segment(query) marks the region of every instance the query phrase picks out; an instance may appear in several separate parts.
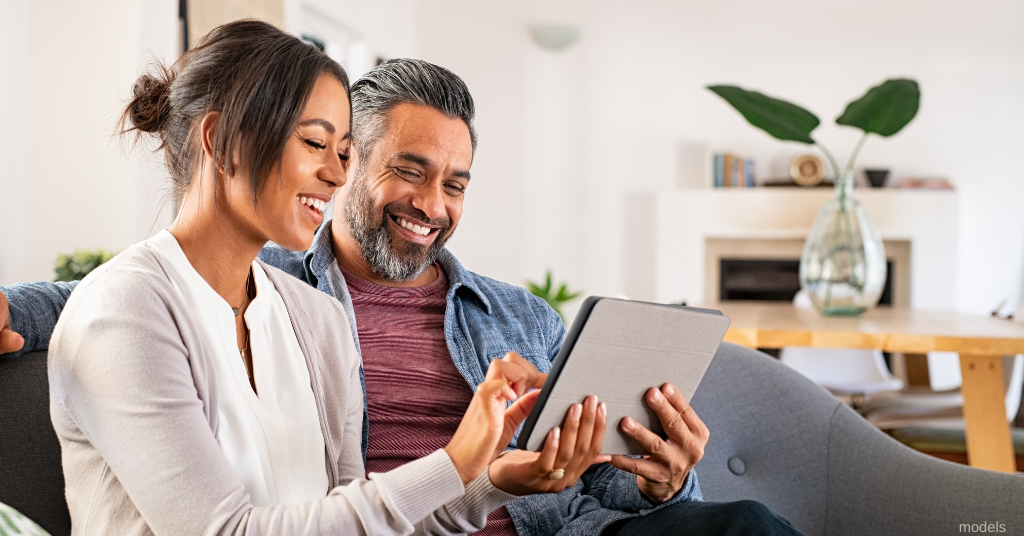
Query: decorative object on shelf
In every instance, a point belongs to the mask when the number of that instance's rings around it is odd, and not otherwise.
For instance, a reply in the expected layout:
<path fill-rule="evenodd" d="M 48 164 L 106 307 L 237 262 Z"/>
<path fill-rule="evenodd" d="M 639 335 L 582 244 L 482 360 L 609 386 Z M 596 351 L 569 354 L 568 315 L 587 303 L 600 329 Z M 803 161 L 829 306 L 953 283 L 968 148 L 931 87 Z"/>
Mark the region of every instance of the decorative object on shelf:
<path fill-rule="evenodd" d="M 825 175 L 825 168 L 823 162 L 816 156 L 812 154 L 804 154 L 793 158 L 790 164 L 790 176 L 797 185 L 805 187 L 811 187 L 816 186 L 821 183 Z"/>
<path fill-rule="evenodd" d="M 852 196 L 854 162 L 870 133 L 888 137 L 900 131 L 916 116 L 920 103 L 920 90 L 917 82 L 907 79 L 889 79 L 867 91 L 864 95 L 848 104 L 843 114 L 835 120 L 837 124 L 859 128 L 863 134 L 854 149 L 845 168 L 841 168 L 830 151 L 811 137 L 811 133 L 821 122 L 814 114 L 795 104 L 734 86 L 718 85 L 707 87 L 728 102 L 752 124 L 778 139 L 816 145 L 826 157 L 835 177 L 836 198 L 824 205 L 817 216 L 805 243 L 800 266 L 801 288 L 805 290 L 820 313 L 827 315 L 858 315 L 875 306 L 880 298 L 886 276 L 886 257 L 879 233 L 865 210 Z"/>
<path fill-rule="evenodd" d="M 950 180 L 943 178 L 903 178 L 895 186 L 896 188 L 905 189 L 943 190 L 955 190 L 955 186 Z"/>
<path fill-rule="evenodd" d="M 579 297 L 581 293 L 580 291 L 569 291 L 566 283 L 561 284 L 556 290 L 553 284 L 553 279 L 552 272 L 549 268 L 546 272 L 544 284 L 539 284 L 528 280 L 526 283 L 527 288 L 530 292 L 546 301 L 564 321 L 565 317 L 561 310 L 561 306 Z"/>
<path fill-rule="evenodd" d="M 875 188 L 880 188 L 885 186 L 890 171 L 887 169 L 865 169 L 864 172 L 871 186 Z"/>
<path fill-rule="evenodd" d="M 558 51 L 566 49 L 575 43 L 578 39 L 582 30 L 577 26 L 566 24 L 538 24 L 529 26 L 529 32 L 534 42 L 542 48 L 552 51 Z"/>
<path fill-rule="evenodd" d="M 90 249 L 79 249 L 70 254 L 60 254 L 55 265 L 55 281 L 74 281 L 83 279 L 86 275 L 115 256 L 116 253 L 109 252 L 102 249 L 88 250 Z"/>

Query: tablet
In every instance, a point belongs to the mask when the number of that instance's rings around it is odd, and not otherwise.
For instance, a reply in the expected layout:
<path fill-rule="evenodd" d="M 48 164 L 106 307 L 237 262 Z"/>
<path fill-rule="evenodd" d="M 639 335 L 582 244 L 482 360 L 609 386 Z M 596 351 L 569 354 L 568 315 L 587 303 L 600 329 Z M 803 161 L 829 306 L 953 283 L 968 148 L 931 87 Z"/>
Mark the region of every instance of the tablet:
<path fill-rule="evenodd" d="M 550 429 L 561 425 L 570 406 L 594 394 L 607 405 L 607 425 L 602 454 L 648 454 L 642 446 L 619 430 L 620 420 L 627 415 L 664 438 L 659 419 L 643 398 L 648 389 L 670 383 L 679 389 L 687 401 L 691 399 L 731 322 L 720 312 L 714 310 L 590 296 L 584 303 L 557 356 L 546 381 L 517 441 L 517 448 L 540 451 Z"/>

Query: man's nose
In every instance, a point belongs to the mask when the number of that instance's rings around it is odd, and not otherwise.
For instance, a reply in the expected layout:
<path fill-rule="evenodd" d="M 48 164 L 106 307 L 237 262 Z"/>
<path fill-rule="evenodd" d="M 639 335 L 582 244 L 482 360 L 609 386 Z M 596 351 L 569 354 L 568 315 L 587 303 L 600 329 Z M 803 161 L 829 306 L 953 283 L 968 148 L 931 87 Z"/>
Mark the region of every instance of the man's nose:
<path fill-rule="evenodd" d="M 445 211 L 444 196 L 440 185 L 429 183 L 418 188 L 412 200 L 412 206 L 424 212 L 429 219 L 436 219 L 445 217 Z"/>

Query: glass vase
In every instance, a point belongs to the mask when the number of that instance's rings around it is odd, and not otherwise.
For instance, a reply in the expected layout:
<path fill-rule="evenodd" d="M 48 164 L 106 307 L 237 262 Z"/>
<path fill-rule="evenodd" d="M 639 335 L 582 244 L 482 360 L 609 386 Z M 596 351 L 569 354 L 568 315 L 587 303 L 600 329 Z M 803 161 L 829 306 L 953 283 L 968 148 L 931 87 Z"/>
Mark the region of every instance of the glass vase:
<path fill-rule="evenodd" d="M 880 235 L 867 212 L 853 197 L 853 172 L 844 172 L 835 181 L 836 197 L 823 206 L 816 217 L 804 246 L 799 271 L 801 287 L 821 314 L 831 316 L 856 316 L 876 306 L 883 291 L 887 275 L 886 256 Z"/>

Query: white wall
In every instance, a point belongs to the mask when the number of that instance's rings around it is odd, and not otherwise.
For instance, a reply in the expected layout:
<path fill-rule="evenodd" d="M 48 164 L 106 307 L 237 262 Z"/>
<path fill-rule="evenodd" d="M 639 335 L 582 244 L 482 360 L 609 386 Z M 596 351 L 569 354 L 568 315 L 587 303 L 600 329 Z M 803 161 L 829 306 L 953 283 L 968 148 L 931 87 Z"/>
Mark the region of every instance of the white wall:
<path fill-rule="evenodd" d="M 824 122 L 816 135 L 844 159 L 858 138 L 855 131 L 832 124 L 848 102 L 888 76 L 910 76 L 921 82 L 923 97 L 920 116 L 895 138 L 869 140 L 858 164 L 892 168 L 896 177 L 912 175 L 947 176 L 957 183 L 961 198 L 960 251 L 959 309 L 986 313 L 1019 285 L 1024 257 L 1024 174 L 1019 155 L 1024 143 L 1024 15 L 1024 3 L 1010 0 L 984 0 L 979 2 L 854 0 L 847 2 L 729 0 L 724 2 L 612 1 L 480 6 L 471 0 L 422 0 L 417 46 L 423 58 L 449 66 L 468 81 L 479 108 L 480 145 L 463 223 L 452 246 L 468 267 L 513 283 L 542 275 L 544 265 L 590 293 L 614 293 L 623 290 L 623 197 L 625 192 L 671 188 L 680 181 L 678 155 L 684 144 L 703 143 L 757 157 L 761 174 L 783 175 L 782 164 L 805 146 L 777 141 L 747 125 L 737 113 L 703 87 L 712 83 L 735 83 L 795 101 L 816 112 Z M 557 19 L 581 24 L 584 36 L 574 48 L 558 54 L 539 50 L 528 40 L 526 24 Z M 569 158 L 544 148 L 567 148 Z"/>
<path fill-rule="evenodd" d="M 805 147 L 776 141 L 748 125 L 704 85 L 730 81 L 798 102 L 819 114 L 824 123 L 818 134 L 837 153 L 846 155 L 856 140 L 856 132 L 830 124 L 847 102 L 887 76 L 911 76 L 922 82 L 923 100 L 920 115 L 904 132 L 889 140 L 873 139 L 866 145 L 859 164 L 891 167 L 897 175 L 941 175 L 955 180 L 961 201 L 958 303 L 961 310 L 985 312 L 1017 289 L 1024 263 L 1024 172 L 1019 164 L 1024 128 L 1024 3 L 1013 0 L 982 0 L 978 2 L 853 0 L 846 2 L 728 0 L 720 2 L 633 0 L 478 2 L 471 0 L 388 0 L 380 2 L 284 0 L 286 24 L 292 26 L 306 3 L 325 11 L 364 38 L 373 54 L 386 57 L 417 56 L 451 68 L 468 82 L 477 103 L 480 139 L 464 219 L 451 247 L 470 268 L 513 284 L 541 277 L 545 268 L 589 293 L 613 294 L 625 289 L 623 204 L 626 193 L 670 188 L 681 182 L 680 150 L 699 142 L 757 157 L 761 175 L 782 173 L 781 164 Z M 7 232 L 0 233 L 0 283 L 51 277 L 55 254 L 81 247 L 122 248 L 146 236 L 159 209 L 159 163 L 130 160 L 111 139 L 113 122 L 148 49 L 171 46 L 167 31 L 177 26 L 174 0 L 113 0 L 102 3 L 13 0 L 0 4 L 0 18 L 10 23 L 0 40 L 0 155 L 6 166 L 0 177 L 0 207 Z M 581 40 L 560 54 L 541 50 L 528 38 L 528 23 L 569 22 L 583 27 Z"/>
<path fill-rule="evenodd" d="M 114 135 L 116 122 L 137 77 L 154 58 L 170 64 L 178 57 L 181 49 L 177 0 L 111 0 L 85 3 L 54 0 L 8 0 L 0 3 L 0 20 L 6 21 L 7 30 L 0 35 L 0 161 L 5 164 L 0 176 L 0 285 L 21 281 L 52 280 L 55 256 L 81 248 L 123 249 L 165 227 L 174 218 L 161 154 L 153 154 L 154 143 L 143 143 L 134 150 Z M 367 56 L 376 57 L 415 56 L 415 0 L 368 2 L 316 0 L 284 0 L 286 23 L 301 31 L 302 10 L 308 5 L 348 26 L 365 44 Z"/>
<path fill-rule="evenodd" d="M 158 55 L 177 51 L 177 2 L 173 0 L 122 0 L 94 3 L 36 0 L 3 3 L 1 8 L 9 31 L 4 33 L 0 61 L 3 77 L 0 87 L 0 143 L 5 169 L 0 194 L 4 225 L 0 270 L 0 283 L 52 279 L 56 254 L 88 246 L 119 250 L 143 237 L 147 219 L 156 219 L 158 203 L 152 177 L 140 160 L 133 160 L 112 133 L 122 105 L 150 50 Z"/>

